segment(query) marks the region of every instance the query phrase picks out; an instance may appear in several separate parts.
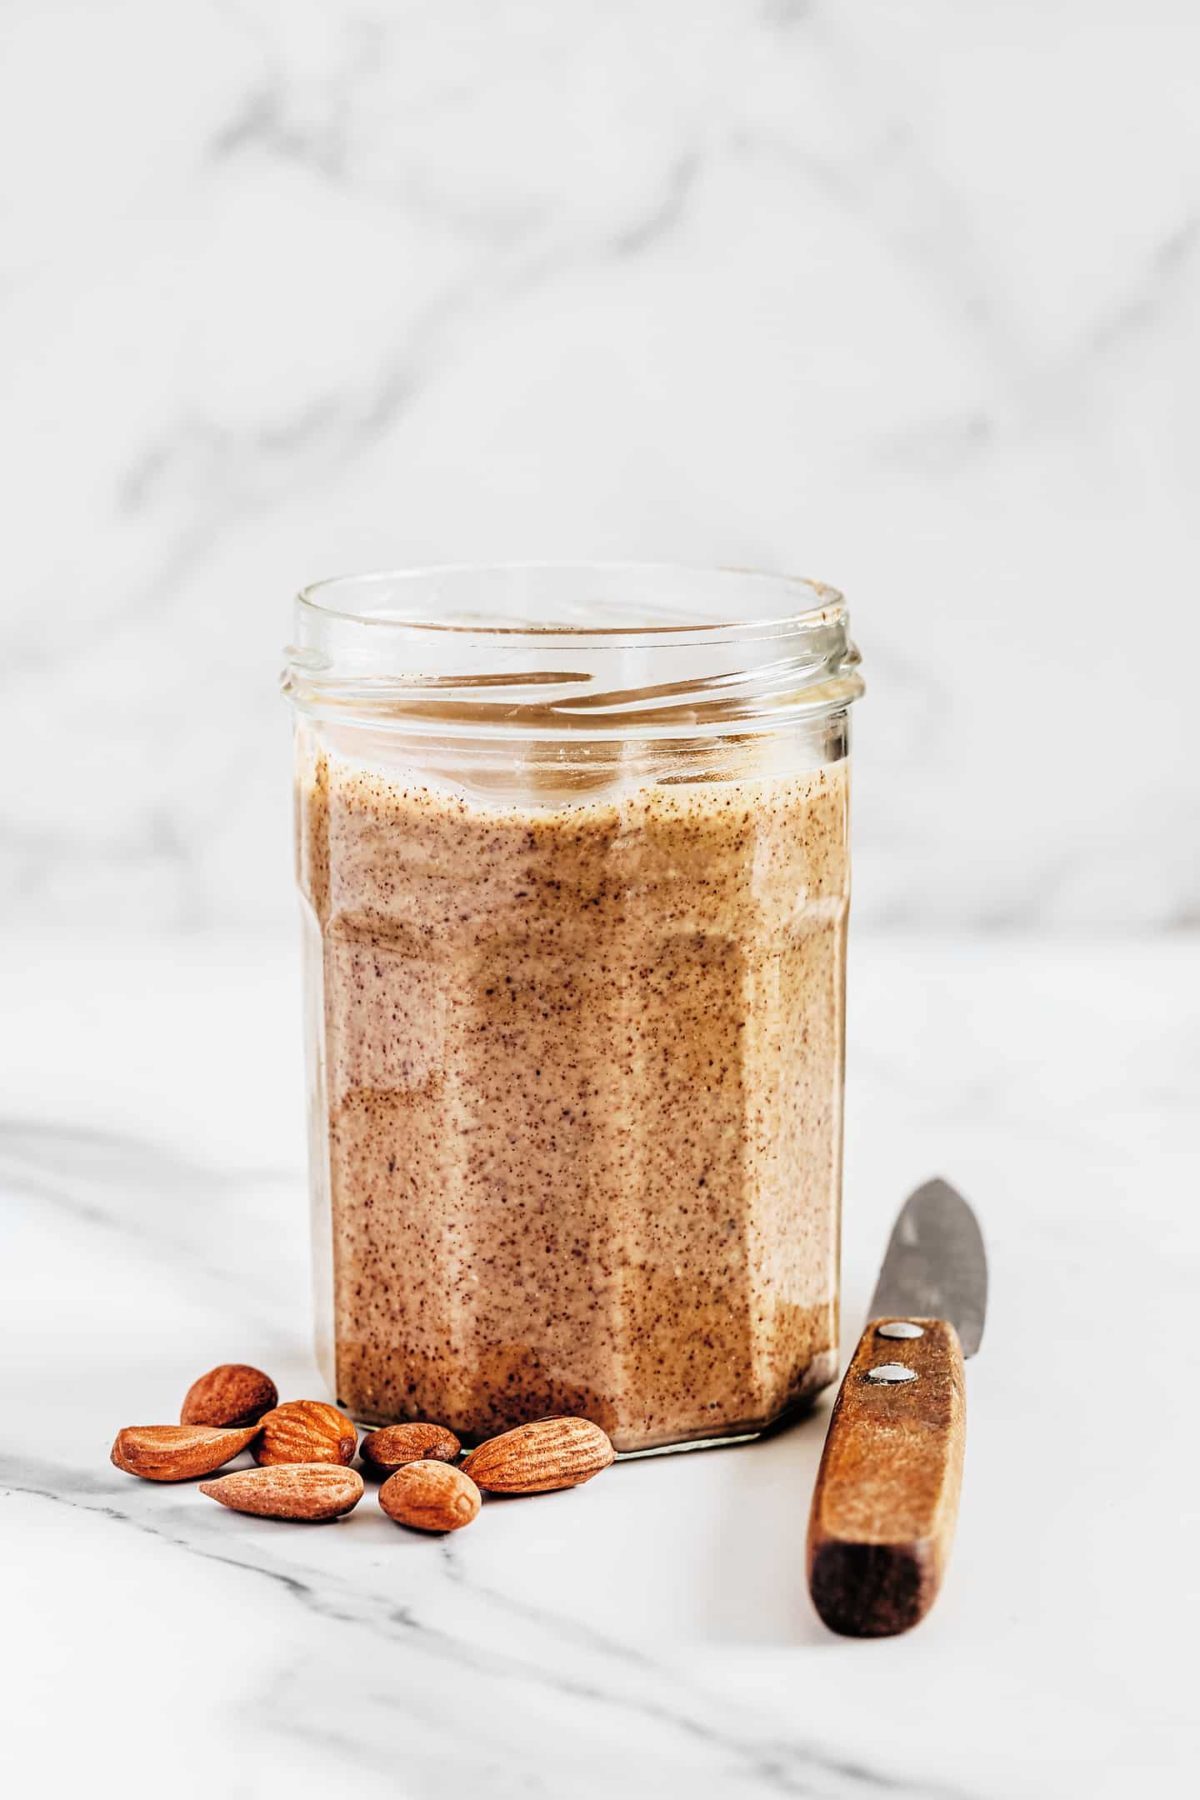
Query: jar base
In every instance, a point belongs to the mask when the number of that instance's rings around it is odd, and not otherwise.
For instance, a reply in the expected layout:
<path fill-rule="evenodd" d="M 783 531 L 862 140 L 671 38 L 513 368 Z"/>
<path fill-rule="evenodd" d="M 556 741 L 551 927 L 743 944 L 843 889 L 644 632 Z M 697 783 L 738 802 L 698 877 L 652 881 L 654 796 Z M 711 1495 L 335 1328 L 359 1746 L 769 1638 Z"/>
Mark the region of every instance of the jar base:
<path fill-rule="evenodd" d="M 712 1429 L 646 1442 L 630 1442 L 620 1430 L 609 1432 L 620 1461 L 731 1446 L 774 1436 L 810 1413 L 821 1393 L 837 1379 L 837 1353 L 831 1350 L 818 1355 L 805 1371 L 799 1388 L 783 1406 L 764 1420 L 738 1421 Z M 362 1427 L 369 1429 L 407 1421 L 357 1408 L 340 1397 L 336 1404 Z M 448 1424 L 468 1450 L 504 1430 L 532 1420 L 514 1420 L 511 1426 L 498 1427 L 496 1432 L 472 1432 L 440 1418 L 431 1422 Z"/>

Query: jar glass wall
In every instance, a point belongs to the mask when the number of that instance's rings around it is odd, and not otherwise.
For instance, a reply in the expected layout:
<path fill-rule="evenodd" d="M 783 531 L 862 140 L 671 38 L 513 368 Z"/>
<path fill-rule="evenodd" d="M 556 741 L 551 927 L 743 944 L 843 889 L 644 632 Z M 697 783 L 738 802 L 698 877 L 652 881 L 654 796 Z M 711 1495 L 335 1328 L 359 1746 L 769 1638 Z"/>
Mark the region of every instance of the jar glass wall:
<path fill-rule="evenodd" d="M 769 576 L 642 567 L 531 567 L 420 571 L 324 583 L 300 596 L 286 685 L 296 707 L 296 816 L 308 1002 L 310 1148 L 321 1358 L 335 1396 L 360 1420 L 436 1419 L 470 1441 L 550 1412 L 587 1414 L 625 1451 L 744 1434 L 770 1424 L 833 1379 L 836 1360 L 848 842 L 848 707 L 862 689 L 840 596 L 814 584 Z"/>

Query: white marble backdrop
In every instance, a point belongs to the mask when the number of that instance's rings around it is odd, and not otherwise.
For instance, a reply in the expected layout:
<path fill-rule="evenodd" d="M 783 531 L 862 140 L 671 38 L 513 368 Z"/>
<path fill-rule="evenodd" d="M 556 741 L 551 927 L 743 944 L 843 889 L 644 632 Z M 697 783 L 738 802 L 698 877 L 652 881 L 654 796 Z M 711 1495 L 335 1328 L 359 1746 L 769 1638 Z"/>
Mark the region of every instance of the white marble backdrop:
<path fill-rule="evenodd" d="M 6 919 L 188 927 L 291 921 L 286 725 L 274 682 L 293 587 L 323 573 L 416 561 L 580 555 L 733 561 L 817 574 L 849 593 L 871 685 L 859 717 L 858 918 L 895 927 L 1174 927 L 1200 920 L 1195 709 L 1200 249 L 1200 16 L 1192 4 L 922 0 L 437 0 L 8 0 L 0 72 L 6 206 L 0 293 L 7 465 L 0 659 L 0 906 Z"/>

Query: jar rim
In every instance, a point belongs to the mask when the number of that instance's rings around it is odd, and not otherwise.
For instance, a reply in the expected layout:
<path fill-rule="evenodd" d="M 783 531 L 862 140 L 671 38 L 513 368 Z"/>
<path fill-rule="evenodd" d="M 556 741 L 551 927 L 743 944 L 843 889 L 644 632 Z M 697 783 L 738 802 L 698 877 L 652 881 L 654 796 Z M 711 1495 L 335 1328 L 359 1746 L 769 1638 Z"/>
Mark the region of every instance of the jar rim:
<path fill-rule="evenodd" d="M 451 564 L 313 582 L 296 597 L 296 639 L 288 650 L 283 689 L 301 711 L 314 716 L 357 718 L 381 730 L 413 732 L 456 730 L 474 734 L 613 737 L 776 729 L 785 722 L 843 709 L 863 691 L 843 596 L 828 586 L 792 576 L 661 563 L 515 562 L 489 565 Z"/>
<path fill-rule="evenodd" d="M 301 615 L 374 630 L 483 640 L 633 641 L 695 638 L 709 642 L 749 635 L 757 638 L 805 631 L 844 617 L 844 597 L 836 588 L 811 578 L 736 565 L 705 566 L 671 562 L 516 560 L 492 563 L 445 563 L 322 578 L 301 588 L 295 598 Z M 696 617 L 692 616 L 600 623 L 594 613 L 585 620 L 545 617 L 489 619 L 477 614 L 433 618 L 421 611 L 338 604 L 354 592 L 427 591 L 438 586 L 465 587 L 521 582 L 573 582 L 581 580 L 627 584 L 672 582 L 692 588 L 700 584 L 731 594 L 738 585 L 763 597 L 763 610 L 747 609 L 742 616 Z M 769 593 L 794 603 L 777 607 L 766 604 Z"/>

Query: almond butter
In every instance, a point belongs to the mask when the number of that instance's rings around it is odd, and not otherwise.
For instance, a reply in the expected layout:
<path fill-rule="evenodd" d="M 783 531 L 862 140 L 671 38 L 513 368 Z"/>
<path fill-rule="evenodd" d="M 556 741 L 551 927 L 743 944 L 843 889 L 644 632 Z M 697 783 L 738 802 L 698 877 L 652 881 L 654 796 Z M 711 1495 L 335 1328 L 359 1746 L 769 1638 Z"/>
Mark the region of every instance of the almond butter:
<path fill-rule="evenodd" d="M 546 1492 L 578 1486 L 612 1464 L 616 1454 L 606 1433 L 590 1421 L 575 1417 L 552 1417 L 516 1427 L 481 1444 L 469 1454 L 461 1468 L 483 1489 L 492 1493 L 518 1495 Z"/>
<path fill-rule="evenodd" d="M 257 1434 L 257 1425 L 226 1429 L 182 1424 L 170 1426 L 127 1427 L 118 1433 L 110 1455 L 113 1464 L 124 1471 L 148 1480 L 167 1482 L 180 1481 L 208 1474 L 225 1464 L 250 1444 Z"/>
<path fill-rule="evenodd" d="M 381 1469 L 393 1470 L 414 1462 L 429 1459 L 450 1463 L 455 1462 L 460 1454 L 461 1445 L 457 1437 L 445 1427 L 425 1422 L 407 1422 L 384 1427 L 372 1432 L 364 1439 L 361 1449 L 364 1460 Z"/>
<path fill-rule="evenodd" d="M 274 1519 L 316 1522 L 333 1519 L 352 1510 L 364 1494 L 364 1483 L 357 1471 L 341 1466 L 322 1463 L 303 1465 L 282 1465 L 235 1472 L 200 1484 L 200 1491 L 233 1510 Z"/>
<path fill-rule="evenodd" d="M 309 1400 L 286 1402 L 268 1412 L 259 1421 L 259 1436 L 254 1448 L 255 1459 L 261 1465 L 317 1463 L 351 1464 L 357 1448 L 357 1432 L 352 1422 L 331 1404 Z"/>
<path fill-rule="evenodd" d="M 278 1392 L 274 1382 L 263 1372 L 249 1365 L 227 1364 L 212 1369 L 192 1384 L 185 1397 L 180 1415 L 181 1423 L 224 1427 L 256 1423 L 264 1413 L 278 1406 Z"/>
<path fill-rule="evenodd" d="M 383 1511 L 397 1523 L 417 1530 L 442 1533 L 459 1529 L 474 1521 L 480 1509 L 481 1497 L 478 1487 L 457 1467 L 435 1460 L 422 1460 L 400 1467 L 379 1489 L 379 1502 Z"/>

